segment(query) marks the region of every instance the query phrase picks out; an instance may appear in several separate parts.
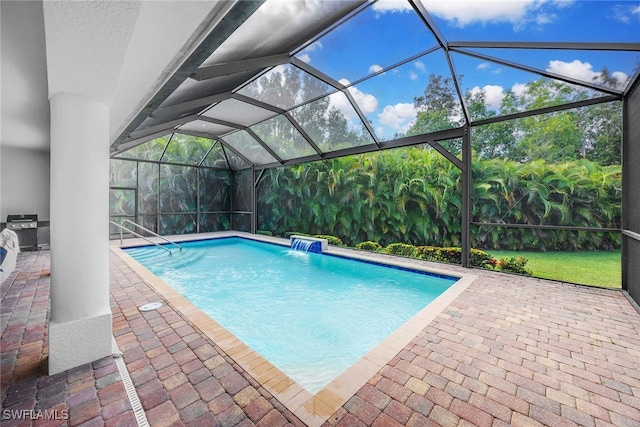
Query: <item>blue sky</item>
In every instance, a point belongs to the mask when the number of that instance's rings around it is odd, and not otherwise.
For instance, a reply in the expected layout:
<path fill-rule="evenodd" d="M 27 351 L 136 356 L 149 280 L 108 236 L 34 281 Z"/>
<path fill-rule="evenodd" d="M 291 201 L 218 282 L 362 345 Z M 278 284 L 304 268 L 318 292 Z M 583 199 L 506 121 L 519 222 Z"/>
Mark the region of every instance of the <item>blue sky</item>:
<path fill-rule="evenodd" d="M 541 41 L 592 42 L 640 42 L 640 1 L 549 0 L 421 0 L 448 41 Z M 435 39 L 405 0 L 381 0 L 301 52 L 298 57 L 343 83 L 348 84 L 437 45 Z M 417 113 L 412 106 L 413 97 L 421 94 L 426 85 L 429 74 L 450 75 L 444 54 L 436 52 L 354 86 L 351 91 L 364 114 L 372 121 L 379 137 L 387 138 L 409 126 Z M 628 78 L 639 61 L 638 52 L 545 51 L 493 49 L 483 53 L 582 80 L 597 82 L 604 66 L 623 84 Z M 457 74 L 464 74 L 463 90 L 486 90 L 488 106 L 498 109 L 506 90 L 523 90 L 528 82 L 539 78 L 492 62 L 453 56 Z"/>

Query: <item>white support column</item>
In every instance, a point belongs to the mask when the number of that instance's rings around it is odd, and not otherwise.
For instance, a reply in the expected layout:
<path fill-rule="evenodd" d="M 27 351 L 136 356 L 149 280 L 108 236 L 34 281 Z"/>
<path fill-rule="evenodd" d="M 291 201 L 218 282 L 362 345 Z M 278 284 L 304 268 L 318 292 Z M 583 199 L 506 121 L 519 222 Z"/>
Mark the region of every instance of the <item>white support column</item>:
<path fill-rule="evenodd" d="M 112 317 L 109 298 L 108 243 L 109 134 L 109 108 L 101 103 L 75 94 L 59 93 L 51 96 L 51 197 L 50 208 L 51 230 L 51 311 L 49 327 L 49 374 L 54 374 L 110 355 L 112 351 Z"/>

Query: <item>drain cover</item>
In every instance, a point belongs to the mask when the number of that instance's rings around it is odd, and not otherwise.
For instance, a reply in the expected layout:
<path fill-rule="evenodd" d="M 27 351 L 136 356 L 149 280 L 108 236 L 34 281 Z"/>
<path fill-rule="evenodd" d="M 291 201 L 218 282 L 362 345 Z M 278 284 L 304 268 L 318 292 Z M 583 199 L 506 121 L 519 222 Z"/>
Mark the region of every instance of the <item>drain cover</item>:
<path fill-rule="evenodd" d="M 141 306 L 139 307 L 139 311 L 151 311 L 156 309 L 163 305 L 159 302 L 152 302 L 154 303 L 149 303 Z"/>

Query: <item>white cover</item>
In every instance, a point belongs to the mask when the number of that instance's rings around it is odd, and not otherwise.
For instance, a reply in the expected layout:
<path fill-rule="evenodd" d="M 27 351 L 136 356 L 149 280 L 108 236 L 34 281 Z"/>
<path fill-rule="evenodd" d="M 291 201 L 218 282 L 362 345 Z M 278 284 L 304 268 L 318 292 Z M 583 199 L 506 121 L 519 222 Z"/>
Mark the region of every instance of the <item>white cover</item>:
<path fill-rule="evenodd" d="M 18 236 L 14 231 L 6 228 L 0 232 L 0 246 L 7 250 L 7 253 L 0 267 L 0 283 L 4 281 L 15 268 L 17 256 L 20 251 Z"/>

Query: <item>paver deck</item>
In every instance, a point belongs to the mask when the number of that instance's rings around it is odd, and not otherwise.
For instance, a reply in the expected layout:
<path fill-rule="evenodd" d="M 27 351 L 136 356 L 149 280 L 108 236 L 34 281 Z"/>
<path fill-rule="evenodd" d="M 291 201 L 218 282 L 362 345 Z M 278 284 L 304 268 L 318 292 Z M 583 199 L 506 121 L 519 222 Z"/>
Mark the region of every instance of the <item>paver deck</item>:
<path fill-rule="evenodd" d="M 476 270 L 477 279 L 324 423 L 329 426 L 426 426 L 433 425 L 456 426 L 640 426 L 640 315 L 621 292 Z M 114 334 L 148 420 L 151 426 L 188 425 L 217 426 L 300 426 L 305 425 L 244 370 L 186 316 L 154 290 L 119 257 L 111 255 L 111 296 Z M 20 253 L 16 271 L 0 286 L 2 425 L 135 425 L 135 419 L 113 359 L 109 357 L 54 376 L 46 376 L 49 255 L 48 251 Z M 140 312 L 137 307 L 156 300 L 166 304 L 152 312 Z M 59 420 L 29 420 L 43 414 L 55 415 Z"/>

